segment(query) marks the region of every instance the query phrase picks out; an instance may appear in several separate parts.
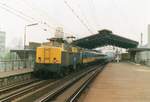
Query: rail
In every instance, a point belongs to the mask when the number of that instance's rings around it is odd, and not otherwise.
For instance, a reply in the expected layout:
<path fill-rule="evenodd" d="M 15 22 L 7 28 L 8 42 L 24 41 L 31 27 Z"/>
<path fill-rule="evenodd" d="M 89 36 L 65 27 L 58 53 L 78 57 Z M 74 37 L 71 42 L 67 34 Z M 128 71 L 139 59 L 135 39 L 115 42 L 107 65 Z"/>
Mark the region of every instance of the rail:
<path fill-rule="evenodd" d="M 53 90 L 52 90 L 47 94 L 41 97 L 34 102 L 46 102 L 53 101 L 54 98 L 55 100 L 57 96 L 62 95 L 65 90 L 68 90 L 68 88 L 75 84 L 77 82 L 81 79 L 85 77 L 90 75 L 91 73 L 91 76 L 88 80 L 87 82 L 89 82 L 93 79 L 95 75 L 97 75 L 98 72 L 97 69 L 99 70 L 99 68 L 96 68 L 99 66 L 96 66 L 96 67 L 92 69 L 85 72 L 77 76 L 66 82 L 60 86 L 59 86 Z M 73 98 L 76 99 L 76 97 L 73 97 L 72 99 L 71 97 L 69 101 L 73 99 Z M 104 67 L 101 67 L 100 70 L 101 71 Z M 72 100 L 71 102 L 73 102 Z"/>
<path fill-rule="evenodd" d="M 24 102 L 34 102 L 32 101 L 39 102 L 45 102 L 50 101 L 54 99 L 58 96 L 63 94 L 64 96 L 63 92 L 67 90 L 71 87 L 76 84 L 76 82 L 80 81 L 81 80 L 86 79 L 85 82 L 91 76 L 92 76 L 97 73 L 96 70 L 101 70 L 103 69 L 103 65 L 95 65 L 97 66 L 92 66 L 88 68 L 75 73 L 73 73 L 61 79 L 53 81 L 47 82 L 43 82 L 39 84 L 35 85 L 30 85 L 14 91 L 6 93 L 6 95 L 1 96 L 0 101 L 3 102 L 11 101 Z M 73 94 L 68 94 L 71 95 Z"/>
<path fill-rule="evenodd" d="M 102 68 L 96 71 L 83 83 L 74 93 L 74 94 L 69 97 L 66 102 L 76 102 L 76 101 L 80 96 L 84 90 L 85 90 L 88 85 L 92 83 L 92 82 L 101 71 L 103 70 L 104 66 Z"/>
<path fill-rule="evenodd" d="M 23 85 L 20 85 L 16 87 L 11 87 L 13 88 L 8 89 L 8 91 L 4 92 L 0 97 L 0 102 L 10 102 L 14 99 L 20 97 L 22 95 L 24 95 L 32 91 L 34 91 L 43 86 L 44 85 L 45 85 L 54 81 L 56 80 L 36 80 L 38 81 L 34 81 L 33 83 L 27 85 L 25 82 Z"/>

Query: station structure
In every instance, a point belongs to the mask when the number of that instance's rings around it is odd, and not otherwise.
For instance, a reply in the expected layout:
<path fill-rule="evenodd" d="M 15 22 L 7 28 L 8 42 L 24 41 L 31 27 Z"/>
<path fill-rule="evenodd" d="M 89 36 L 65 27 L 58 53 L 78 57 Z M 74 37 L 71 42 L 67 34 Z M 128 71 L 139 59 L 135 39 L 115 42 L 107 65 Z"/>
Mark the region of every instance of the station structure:
<path fill-rule="evenodd" d="M 26 79 L 30 79 L 31 78 L 31 74 L 33 70 L 35 55 L 35 51 L 36 47 L 40 46 L 42 44 L 38 43 L 30 42 L 28 47 L 27 45 L 26 48 L 27 49 L 19 50 L 11 50 L 10 53 L 11 51 L 10 59 L 13 59 L 10 61 L 1 61 L 1 65 L 0 67 L 4 67 L 0 69 L 3 69 L 0 73 L 4 73 L 2 74 L 0 74 L 0 85 L 2 86 L 6 86 L 4 85 L 10 84 L 10 79 L 12 83 L 17 81 L 14 80 L 18 79 L 18 81 Z M 114 33 L 110 31 L 105 29 L 100 31 L 98 32 L 100 33 L 83 38 L 73 41 L 72 44 L 74 45 L 88 49 L 92 49 L 98 47 L 109 45 L 111 45 L 128 49 L 129 48 L 135 48 L 138 46 L 138 42 L 113 34 Z"/>
<path fill-rule="evenodd" d="M 99 47 L 106 45 L 111 45 L 127 49 L 128 53 L 129 53 L 130 59 L 128 59 L 132 62 L 111 63 L 108 64 L 102 72 L 98 76 L 86 92 L 79 101 L 86 102 L 149 102 L 150 98 L 150 92 L 149 87 L 150 83 L 149 78 L 150 70 L 148 66 L 143 65 L 135 63 L 133 62 L 140 62 L 142 58 L 149 58 L 149 56 L 147 55 L 150 50 L 149 48 L 137 48 L 138 46 L 138 42 L 125 38 L 119 36 L 114 34 L 110 31 L 104 30 L 98 32 L 98 34 L 83 38 L 73 42 L 75 44 L 82 47 L 91 49 Z M 142 54 L 145 53 L 146 51 L 146 54 Z"/>
<path fill-rule="evenodd" d="M 96 34 L 83 38 L 79 39 L 74 41 L 73 44 L 74 44 L 81 47 L 89 49 L 93 49 L 99 47 L 110 45 L 119 47 L 127 49 L 132 48 L 136 48 L 138 46 L 138 42 L 133 40 L 122 37 L 115 34 L 112 33 L 114 32 L 105 29 L 100 31 L 98 32 L 100 33 Z"/>
<path fill-rule="evenodd" d="M 87 102 L 101 102 L 99 101 L 106 102 L 148 102 L 150 99 L 150 92 L 149 88 L 150 84 L 149 78 L 150 78 L 149 74 L 150 70 L 149 68 L 142 65 L 138 65 L 134 63 L 128 62 L 122 62 L 120 63 L 109 63 L 103 71 L 98 76 L 94 82 L 90 85 L 89 89 L 82 100 L 82 101 Z M 29 79 L 31 78 L 31 74 L 33 71 L 34 62 L 35 56 L 35 48 L 41 44 L 32 43 L 28 48 L 29 49 L 19 50 L 11 50 L 13 59 L 14 52 L 16 57 L 16 59 L 8 63 L 12 63 L 10 66 L 5 65 L 5 68 L 9 67 L 13 70 L 6 71 L 0 72 L 0 87 L 1 87 L 8 84 L 16 82 L 15 80 L 18 79 L 18 81 L 22 80 Z M 131 61 L 136 58 L 134 51 L 140 51 L 144 49 L 137 49 L 138 43 L 139 42 L 130 39 L 119 36 L 108 30 L 101 30 L 97 34 L 93 35 L 73 41 L 72 44 L 80 47 L 88 49 L 92 49 L 103 46 L 110 45 L 128 49 L 130 55 Z M 3 62 L 5 64 L 9 62 Z"/>

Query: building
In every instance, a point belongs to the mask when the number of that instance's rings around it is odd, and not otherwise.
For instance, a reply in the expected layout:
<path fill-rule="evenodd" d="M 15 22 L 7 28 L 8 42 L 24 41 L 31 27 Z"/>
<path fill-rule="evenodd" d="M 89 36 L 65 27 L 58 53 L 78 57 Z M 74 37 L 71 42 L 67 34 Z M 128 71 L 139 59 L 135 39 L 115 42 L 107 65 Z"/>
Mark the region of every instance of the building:
<path fill-rule="evenodd" d="M 150 23 L 148 26 L 148 37 L 147 42 L 149 43 L 145 44 L 147 45 L 141 46 L 138 48 L 129 49 L 131 60 L 137 63 L 138 63 L 150 66 Z"/>
<path fill-rule="evenodd" d="M 0 52 L 4 52 L 5 51 L 6 39 L 6 33 L 2 31 L 0 31 Z"/>

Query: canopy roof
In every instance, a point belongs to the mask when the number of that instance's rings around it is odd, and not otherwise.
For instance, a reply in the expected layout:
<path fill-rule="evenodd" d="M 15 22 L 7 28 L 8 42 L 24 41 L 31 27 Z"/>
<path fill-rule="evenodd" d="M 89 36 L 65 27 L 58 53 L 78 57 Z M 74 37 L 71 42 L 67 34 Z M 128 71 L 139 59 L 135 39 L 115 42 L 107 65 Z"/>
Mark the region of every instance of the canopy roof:
<path fill-rule="evenodd" d="M 91 49 L 104 46 L 106 45 L 110 45 L 119 47 L 124 48 L 136 48 L 138 46 L 138 42 L 136 41 L 132 41 L 134 40 L 129 39 L 113 34 L 112 31 L 108 30 L 104 30 L 106 29 L 99 31 L 99 33 L 94 35 L 93 35 L 83 38 L 76 40 L 71 44 L 73 44 L 77 46 L 89 49 Z"/>

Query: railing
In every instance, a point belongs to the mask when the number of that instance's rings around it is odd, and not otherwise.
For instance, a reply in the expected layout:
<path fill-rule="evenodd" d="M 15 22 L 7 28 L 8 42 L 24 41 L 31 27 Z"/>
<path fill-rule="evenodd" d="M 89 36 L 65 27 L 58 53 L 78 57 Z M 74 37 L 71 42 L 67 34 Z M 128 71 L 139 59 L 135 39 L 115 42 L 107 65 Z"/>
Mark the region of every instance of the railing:
<path fill-rule="evenodd" d="M 27 68 L 33 68 L 34 66 L 34 60 L 32 59 L 25 59 L 21 60 L 10 60 L 0 61 L 0 72 L 4 72 L 9 71 L 20 69 Z"/>

